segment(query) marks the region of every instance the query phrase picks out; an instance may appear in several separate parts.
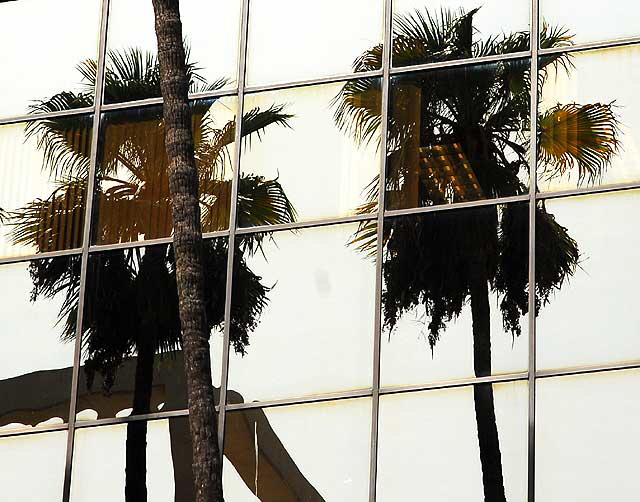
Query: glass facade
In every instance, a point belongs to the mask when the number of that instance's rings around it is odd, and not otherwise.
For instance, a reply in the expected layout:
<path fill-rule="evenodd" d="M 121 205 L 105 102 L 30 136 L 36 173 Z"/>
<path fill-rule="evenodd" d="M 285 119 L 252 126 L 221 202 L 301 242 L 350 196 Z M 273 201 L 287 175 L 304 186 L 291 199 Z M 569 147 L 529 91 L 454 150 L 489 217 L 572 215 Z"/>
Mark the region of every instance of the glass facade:
<path fill-rule="evenodd" d="M 527 502 L 631 500 L 638 496 L 633 474 L 638 446 L 640 346 L 633 290 L 639 272 L 636 214 L 640 209 L 640 99 L 634 89 L 640 75 L 640 11 L 635 2 L 532 0 L 497 1 L 333 0 L 312 4 L 287 0 L 230 0 L 207 2 L 181 1 L 190 83 L 190 100 L 204 238 L 205 297 L 226 497 L 228 501 L 392 501 Z M 159 76 L 151 2 L 0 0 L 0 42 L 20 50 L 1 50 L 0 123 L 0 498 L 21 501 L 193 501 L 190 437 L 177 294 Z M 62 29 L 73 12 L 73 29 Z"/>

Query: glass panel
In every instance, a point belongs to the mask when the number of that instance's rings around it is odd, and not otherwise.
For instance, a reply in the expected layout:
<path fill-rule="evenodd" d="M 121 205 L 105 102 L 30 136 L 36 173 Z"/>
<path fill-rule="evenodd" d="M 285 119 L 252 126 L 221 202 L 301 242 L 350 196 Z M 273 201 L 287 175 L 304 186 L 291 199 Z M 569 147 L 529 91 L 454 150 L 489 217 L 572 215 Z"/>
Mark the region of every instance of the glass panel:
<path fill-rule="evenodd" d="M 540 13 L 544 24 L 565 30 L 572 35 L 572 40 L 577 43 L 593 42 L 640 35 L 638 20 L 640 17 L 640 8 L 637 2 L 633 0 L 620 0 L 604 3 L 599 0 L 540 0 Z"/>
<path fill-rule="evenodd" d="M 156 502 L 195 501 L 192 470 L 192 454 L 188 418 L 181 417 L 147 422 L 142 421 L 119 425 L 76 429 L 71 486 L 71 501 L 115 502 L 129 500 L 147 500 Z"/>
<path fill-rule="evenodd" d="M 254 140 L 243 152 L 241 189 L 246 186 L 240 195 L 239 221 L 244 227 L 268 223 L 287 223 L 294 219 L 309 220 L 369 212 L 376 209 L 378 174 L 381 166 L 378 148 L 380 112 L 380 79 L 363 79 L 358 81 L 290 89 L 247 95 L 245 99 L 244 127 L 245 135 L 253 134 L 259 136 L 259 141 Z M 272 218 L 265 218 L 257 205 L 262 194 L 260 190 L 254 195 L 250 189 L 258 180 L 273 185 L 269 191 L 274 200 L 269 203 L 274 207 L 264 209 Z M 354 103 L 367 108 L 373 115 L 359 115 Z"/>
<path fill-rule="evenodd" d="M 527 327 L 528 295 L 528 204 L 510 204 L 503 206 L 486 206 L 472 209 L 439 211 L 387 220 L 385 229 L 386 243 L 383 266 L 384 287 L 382 297 L 383 332 L 381 348 L 381 381 L 384 386 L 409 385 L 495 374 L 526 371 L 528 366 L 528 331 Z"/>
<path fill-rule="evenodd" d="M 68 256 L 0 266 L 0 318 L 2 322 L 0 333 L 3 348 L 0 356 L 0 430 L 61 423 L 68 420 L 73 360 L 76 317 L 75 313 L 78 297 L 80 277 L 80 256 Z"/>
<path fill-rule="evenodd" d="M 161 96 L 156 55 L 157 49 L 152 2 L 131 2 L 127 0 L 112 0 L 110 4 L 109 25 L 107 40 L 108 53 L 105 91 L 105 103 L 130 101 Z M 203 92 L 233 86 L 236 80 L 240 22 L 241 0 L 228 0 L 203 2 L 194 0 L 183 0 L 180 4 L 180 10 L 183 34 L 188 53 L 187 61 L 191 66 L 191 92 Z"/>
<path fill-rule="evenodd" d="M 635 398 L 640 382 L 640 371 L 633 370 L 537 380 L 536 431 L 536 501 L 557 502 L 569 500 L 593 501 L 602 500 L 634 500 L 638 493 L 637 470 L 637 459 L 640 446 L 640 401 Z"/>
<path fill-rule="evenodd" d="M 500 0 L 486 0 L 480 3 L 473 0 L 442 0 L 431 2 L 424 0 L 394 0 L 394 33 L 393 66 L 403 66 L 524 51 L 529 50 L 529 21 L 530 3 L 526 0 L 514 0 L 507 2 Z"/>
<path fill-rule="evenodd" d="M 232 349 L 230 357 L 229 389 L 234 392 L 233 402 L 275 399 L 369 387 L 371 383 L 375 284 L 375 261 L 358 250 L 354 239 L 358 225 L 350 224 L 301 230 L 297 232 L 278 232 L 260 242 L 261 235 L 243 237 L 236 255 L 232 309 L 243 314 L 237 327 L 232 325 Z M 369 227 L 375 233 L 375 221 Z"/>
<path fill-rule="evenodd" d="M 567 269 L 565 280 L 557 285 L 547 305 L 542 308 L 538 321 L 537 367 L 544 369 L 622 362 L 640 359 L 640 341 L 637 335 L 640 329 L 640 320 L 637 315 L 635 296 L 640 269 L 637 253 L 640 242 L 636 219 L 628 217 L 640 211 L 640 191 L 627 191 L 607 194 L 549 200 L 545 202 L 546 210 L 558 221 L 551 227 L 538 219 L 538 235 L 545 240 L 546 246 L 538 249 L 536 272 L 539 291 L 542 283 L 548 283 L 560 269 Z"/>
<path fill-rule="evenodd" d="M 247 80 L 249 85 L 260 85 L 278 82 L 296 81 L 357 71 L 375 70 L 381 67 L 381 44 L 383 36 L 383 0 L 351 0 L 347 2 L 336 0 L 327 0 L 323 2 L 302 3 L 295 0 L 251 0 L 250 7 L 248 45 Z M 363 58 L 365 51 L 376 52 L 371 57 Z"/>
<path fill-rule="evenodd" d="M 397 209 L 419 207 L 512 196 L 528 193 L 528 175 L 529 59 L 490 64 L 431 71 L 392 77 L 387 166 L 387 209 Z"/>
<path fill-rule="evenodd" d="M 67 430 L 40 434 L 31 434 L 12 437 L 0 438 L 0 485 L 2 489 L 3 499 L 15 502 L 59 502 L 62 498 L 67 437 Z"/>
<path fill-rule="evenodd" d="M 92 105 L 94 90 L 76 66 L 88 60 L 96 61 L 101 0 L 65 0 L 54 2 L 43 0 L 21 0 L 0 3 L 0 50 L 0 67 L 7 78 L 0 79 L 0 116 L 21 115 L 30 112 L 52 111 L 74 100 L 73 108 Z M 37 100 L 48 100 L 51 96 L 65 92 L 56 103 L 52 101 L 44 106 Z M 60 29 L 71 22 L 71 12 L 73 17 L 73 29 Z"/>
<path fill-rule="evenodd" d="M 162 117 L 162 107 L 156 106 L 129 110 L 104 113 L 103 124 L 101 155 L 98 167 L 98 180 L 96 197 L 97 213 L 93 236 L 95 244 L 105 244 L 162 238 L 172 234 L 172 221 L 167 170 L 167 164 Z M 192 107 L 194 136 L 197 164 L 200 175 L 200 192 L 203 232 L 211 232 L 228 228 L 231 193 L 232 163 L 234 148 L 234 136 L 236 105 L 236 98 L 220 98 L 194 102 Z"/>
<path fill-rule="evenodd" d="M 314 404 L 228 412 L 226 416 L 225 455 L 223 478 L 226 499 L 235 501 L 302 501 L 309 502 L 366 500 L 368 491 L 371 420 L 371 399 L 358 399 Z"/>
<path fill-rule="evenodd" d="M 541 59 L 543 83 L 539 122 L 540 126 L 538 182 L 541 191 L 551 191 L 638 181 L 640 177 L 640 106 L 635 83 L 640 79 L 640 69 L 636 63 L 640 58 L 640 45 L 612 49 L 571 53 L 561 56 L 548 56 Z M 604 80 L 615 74 L 615 81 L 608 84 Z"/>
<path fill-rule="evenodd" d="M 527 499 L 527 461 L 528 395 L 526 381 L 500 384 L 481 384 L 474 387 L 465 387 L 381 397 L 379 423 L 377 500 L 383 502 L 414 499 L 416 494 L 428 493 L 428 500 L 453 502 L 522 501 Z"/>
<path fill-rule="evenodd" d="M 84 326 L 82 364 L 78 395 L 79 420 L 121 416 L 187 408 L 175 272 L 175 263 L 172 248 L 169 244 L 137 249 L 123 249 L 92 255 L 88 264 L 87 293 L 83 322 Z M 208 329 L 218 337 L 223 325 L 227 254 L 226 239 L 205 240 L 204 246 L 207 286 L 205 291 Z M 215 372 L 221 370 L 214 350 Z M 214 379 L 214 383 L 220 382 L 218 374 Z"/>
<path fill-rule="evenodd" d="M 0 126 L 0 257 L 27 255 L 80 247 L 82 243 L 86 183 L 89 169 L 92 120 L 90 115 L 76 116 Z"/>

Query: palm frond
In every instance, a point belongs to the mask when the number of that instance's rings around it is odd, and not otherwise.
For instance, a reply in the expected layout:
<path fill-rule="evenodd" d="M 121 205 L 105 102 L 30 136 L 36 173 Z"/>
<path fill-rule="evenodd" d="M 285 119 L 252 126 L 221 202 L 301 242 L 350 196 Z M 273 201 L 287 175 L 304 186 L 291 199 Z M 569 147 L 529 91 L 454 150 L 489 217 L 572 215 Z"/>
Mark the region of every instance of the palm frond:
<path fill-rule="evenodd" d="M 572 103 L 553 107 L 542 115 L 539 120 L 539 155 L 544 175 L 549 179 L 569 173 L 573 167 L 577 168 L 578 184 L 586 181 L 590 183 L 597 182 L 611 162 L 620 147 L 619 134 L 619 121 L 614 111 L 614 103 L 605 104 L 597 103 L 582 105 Z"/>
<path fill-rule="evenodd" d="M 372 141 L 377 141 L 379 147 L 381 120 L 381 79 L 369 78 L 348 81 L 333 99 L 331 105 L 335 107 L 334 120 L 338 128 L 346 134 L 354 139 L 357 143 L 366 145 Z"/>

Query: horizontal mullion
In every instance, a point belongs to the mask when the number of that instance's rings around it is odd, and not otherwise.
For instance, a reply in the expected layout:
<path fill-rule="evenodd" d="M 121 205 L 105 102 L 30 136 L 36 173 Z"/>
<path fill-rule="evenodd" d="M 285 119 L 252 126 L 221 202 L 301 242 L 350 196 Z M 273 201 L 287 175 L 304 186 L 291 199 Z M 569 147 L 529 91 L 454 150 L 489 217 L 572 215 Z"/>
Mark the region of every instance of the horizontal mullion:
<path fill-rule="evenodd" d="M 28 427 L 22 428 L 10 429 L 4 430 L 0 429 L 0 438 L 20 436 L 38 434 L 51 432 L 64 430 L 68 430 L 68 422 L 63 424 L 59 424 L 43 426 Z"/>
<path fill-rule="evenodd" d="M 531 51 L 521 51 L 523 52 L 518 52 L 496 55 L 486 56 L 474 58 L 468 58 L 446 61 L 399 67 L 393 67 L 390 71 L 391 75 L 401 74 L 409 72 L 415 72 L 423 70 L 439 69 L 444 68 L 464 66 L 498 62 L 508 60 L 527 58 L 531 56 Z"/>
<path fill-rule="evenodd" d="M 242 403 L 226 404 L 226 411 L 262 408 L 269 408 L 296 405 L 324 402 L 358 398 L 372 397 L 372 388 L 359 390 L 321 394 L 303 397 L 263 401 L 257 401 Z"/>
<path fill-rule="evenodd" d="M 525 202 L 529 200 L 529 194 L 516 196 L 491 199 L 485 199 L 474 201 L 465 202 L 450 204 L 446 204 L 423 207 L 420 207 L 385 211 L 385 217 L 393 217 L 427 213 L 478 207 L 496 205 L 507 204 L 517 202 Z"/>
<path fill-rule="evenodd" d="M 269 225 L 264 225 L 249 227 L 241 227 L 236 230 L 236 234 L 246 234 L 263 233 L 290 230 L 295 230 L 307 228 L 326 226 L 337 224 L 344 224 L 372 220 L 377 219 L 377 212 L 360 215 L 354 215 L 314 220 L 302 221 L 281 224 Z"/>
<path fill-rule="evenodd" d="M 620 47 L 628 45 L 632 45 L 640 43 L 640 37 L 626 37 L 624 38 L 614 39 L 606 41 L 602 41 L 586 43 L 582 43 L 564 47 L 559 47 L 546 49 L 542 49 L 539 51 L 539 55 L 555 54 L 602 49 Z"/>
<path fill-rule="evenodd" d="M 188 409 L 171 411 L 159 412 L 145 414 L 133 415 L 125 417 L 116 417 L 92 420 L 76 420 L 75 424 L 75 428 L 87 428 L 108 425 L 126 424 L 127 423 L 139 421 L 152 421 L 178 417 L 188 416 Z"/>
<path fill-rule="evenodd" d="M 41 120 L 86 114 L 90 114 L 94 112 L 94 107 L 88 107 L 84 108 L 80 108 L 60 111 L 52 112 L 27 114 L 0 118 L 0 125 L 6 125 L 16 123 Z"/>
<path fill-rule="evenodd" d="M 383 73 L 381 68 L 380 70 L 375 70 L 363 72 L 356 72 L 322 77 L 311 79 L 287 82 L 245 87 L 245 93 L 252 93 L 287 89 L 314 85 L 334 83 L 357 79 L 382 77 Z"/>
<path fill-rule="evenodd" d="M 540 200 L 551 199 L 564 197 L 597 194 L 601 194 L 609 192 L 613 192 L 636 189 L 640 188 L 640 181 L 633 182 L 598 186 L 572 189 L 557 191 L 541 192 L 536 195 L 536 198 Z"/>
<path fill-rule="evenodd" d="M 58 257 L 62 256 L 77 255 L 81 254 L 81 248 L 74 248 L 74 249 L 54 251 L 43 253 L 39 253 L 28 255 L 0 258 L 0 265 L 30 261 L 40 259 L 44 259 Z"/>
<path fill-rule="evenodd" d="M 536 378 L 547 378 L 563 376 L 580 375 L 590 374 L 604 372 L 619 371 L 633 369 L 640 369 L 640 360 L 623 363 L 605 364 L 580 367 L 565 368 L 545 370 L 538 370 L 536 373 Z"/>

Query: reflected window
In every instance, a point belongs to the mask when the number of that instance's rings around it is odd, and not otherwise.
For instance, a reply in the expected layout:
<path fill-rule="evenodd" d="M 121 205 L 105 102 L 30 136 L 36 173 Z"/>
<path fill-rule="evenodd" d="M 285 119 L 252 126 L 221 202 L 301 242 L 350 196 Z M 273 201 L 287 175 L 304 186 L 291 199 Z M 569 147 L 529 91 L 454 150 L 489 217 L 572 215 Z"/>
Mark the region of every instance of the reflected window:
<path fill-rule="evenodd" d="M 538 182 L 541 191 L 554 191 L 620 183 L 634 182 L 640 180 L 640 170 L 638 166 L 640 134 L 640 106 L 635 83 L 640 77 L 637 61 L 640 56 L 640 46 L 629 46 L 620 48 L 542 56 L 540 78 L 543 83 L 539 115 Z M 608 83 L 604 80 L 611 75 L 616 75 L 615 82 Z"/>
<path fill-rule="evenodd" d="M 249 85 L 261 85 L 279 82 L 290 82 L 380 68 L 383 32 L 383 12 L 384 2 L 380 0 L 351 0 L 347 3 L 336 0 L 327 0 L 323 2 L 303 3 L 293 0 L 251 0 L 250 7 L 248 42 L 247 80 Z M 380 54 L 376 60 L 365 60 L 362 52 L 373 47 Z"/>
<path fill-rule="evenodd" d="M 635 398 L 640 381 L 640 371 L 632 370 L 540 379 L 537 380 L 536 431 L 536 499 L 553 502 L 571 500 L 634 500 L 637 495 L 636 459 L 640 444 L 640 401 Z"/>
<path fill-rule="evenodd" d="M 96 197 L 97 211 L 93 237 L 96 244 L 104 244 L 170 237 L 173 229 L 162 113 L 162 107 L 154 106 L 131 110 L 115 111 L 104 114 Z M 200 180 L 199 187 L 203 232 L 212 232 L 228 228 L 231 194 L 232 162 L 234 147 L 236 97 L 192 102 L 192 119 L 196 159 Z"/>
<path fill-rule="evenodd" d="M 86 187 L 89 170 L 91 143 L 92 115 L 79 115 L 0 126 L 0 257 L 18 256 L 77 248 L 82 245 Z"/>
<path fill-rule="evenodd" d="M 395 0 L 393 4 L 394 12 L 392 61 L 394 66 L 406 66 L 526 51 L 529 49 L 529 19 L 530 3 L 526 0 L 513 0 L 507 3 L 501 0 L 487 0 L 480 2 L 469 0 L 442 0 L 431 2 L 424 0 Z"/>
<path fill-rule="evenodd" d="M 0 484 L 4 500 L 19 502 L 59 502 L 62 498 L 67 438 L 67 431 L 59 431 L 37 434 L 32 434 L 0 438 Z"/>
<path fill-rule="evenodd" d="M 149 413 L 187 408 L 177 291 L 173 250 L 168 244 L 144 248 L 116 250 L 92 255 L 88 264 L 87 296 L 85 300 L 83 346 L 77 408 L 79 420 L 107 418 Z M 226 239 L 204 240 L 203 250 L 207 285 L 205 291 L 208 331 L 218 333 L 223 325 L 227 254 Z M 216 364 L 213 370 L 220 372 L 220 365 Z M 217 375 L 213 382 L 220 381 Z"/>
<path fill-rule="evenodd" d="M 0 317 L 2 324 L 0 335 L 3 348 L 0 361 L 0 430 L 61 423 L 68 420 L 76 324 L 76 311 L 72 308 L 78 298 L 80 281 L 80 256 L 66 256 L 0 266 Z"/>
<path fill-rule="evenodd" d="M 157 48 L 152 2 L 130 2 L 126 0 L 111 0 L 110 6 L 107 42 L 107 61 L 105 91 L 104 99 L 106 103 L 124 102 L 161 96 L 159 71 L 156 54 Z M 188 69 L 191 83 L 190 92 L 203 92 L 232 87 L 236 82 L 241 0 L 225 0 L 213 2 L 191 1 L 180 2 L 182 28 L 187 54 Z"/>
<path fill-rule="evenodd" d="M 225 455 L 223 474 L 225 496 L 231 500 L 262 501 L 302 501 L 315 502 L 345 500 L 366 500 L 368 492 L 371 410 L 371 399 L 356 399 L 314 404 L 227 412 L 226 418 Z"/>
<path fill-rule="evenodd" d="M 640 17 L 640 8 L 637 2 L 633 0 L 618 0 L 604 4 L 599 0 L 540 0 L 541 28 L 545 24 L 553 26 L 566 27 L 573 34 L 573 38 L 576 43 L 583 43 L 616 39 L 640 35 L 640 29 L 637 22 Z"/>
<path fill-rule="evenodd" d="M 246 95 L 243 129 L 248 133 L 263 125 L 265 118 L 274 121 L 279 115 L 282 121 L 267 129 L 258 141 L 252 142 L 250 150 L 243 150 L 241 168 L 246 181 L 254 174 L 269 179 L 278 180 L 291 207 L 292 213 L 297 220 L 309 220 L 370 212 L 376 209 L 377 174 L 380 168 L 378 145 L 379 136 L 381 83 L 379 79 L 362 79 L 361 81 L 305 87 Z M 359 127 L 349 123 L 349 114 L 357 107 L 368 107 L 372 121 Z M 240 211 L 240 224 L 248 226 L 260 223 L 254 216 L 260 215 Z M 273 223 L 282 223 L 283 217 L 274 219 Z M 240 205 L 241 210 L 245 201 L 241 196 Z"/>
<path fill-rule="evenodd" d="M 381 350 L 381 381 L 384 386 L 409 385 L 495 374 L 526 371 L 528 364 L 527 322 L 528 304 L 528 225 L 529 205 L 520 203 L 501 206 L 487 206 L 471 209 L 431 212 L 420 215 L 391 218 L 385 222 L 382 305 L 383 331 Z"/>
<path fill-rule="evenodd" d="M 192 454 L 188 416 L 154 421 L 137 421 L 121 425 L 83 428 L 77 429 L 75 437 L 70 501 L 77 502 L 91 500 L 97 502 L 138 501 L 171 502 L 195 500 L 192 469 Z"/>
<path fill-rule="evenodd" d="M 424 72 L 392 77 L 388 142 L 386 198 L 388 210 L 421 207 L 520 195 L 528 193 L 528 117 L 530 112 L 528 75 L 530 62 L 526 59 L 490 64 Z"/>
<path fill-rule="evenodd" d="M 51 110 L 46 104 L 50 96 L 67 90 L 67 98 L 74 97 L 76 102 L 74 107 L 92 106 L 94 90 L 90 82 L 83 81 L 83 76 L 75 67 L 83 61 L 96 59 L 98 42 L 101 0 L 65 0 L 54 2 L 43 0 L 21 0 L 0 3 L 0 48 L 0 67 L 5 78 L 0 79 L 0 116 L 22 115 L 31 112 L 55 111 L 55 105 Z M 69 24 L 69 13 L 73 13 L 73 30 L 60 28 Z"/>
<path fill-rule="evenodd" d="M 375 277 L 375 264 L 373 259 L 357 250 L 353 240 L 359 225 L 348 224 L 289 232 L 243 236 L 236 254 L 232 308 L 234 312 L 245 312 L 246 321 L 252 329 L 245 332 L 244 336 L 236 335 L 232 324 L 232 347 L 229 366 L 229 389 L 237 392 L 236 401 L 266 400 L 364 388 L 371 386 Z M 369 227 L 375 236 L 375 221 Z"/>
<path fill-rule="evenodd" d="M 537 283 L 548 281 L 550 259 L 568 253 L 570 258 L 567 263 L 571 268 L 573 276 L 557 291 L 549 305 L 543 308 L 538 322 L 537 365 L 539 369 L 546 369 L 619 363 L 640 359 L 640 341 L 637 335 L 640 329 L 640 320 L 637 315 L 635 296 L 640 269 L 637 258 L 637 251 L 640 241 L 635 218 L 629 216 L 640 212 L 640 192 L 634 190 L 607 194 L 546 200 L 544 206 L 566 236 L 556 250 L 537 258 Z M 544 223 L 538 218 L 537 227 Z"/>
<path fill-rule="evenodd" d="M 480 384 L 475 386 L 386 396 L 381 397 L 379 425 L 377 499 L 384 502 L 414 499 L 416 494 L 428 493 L 428 499 L 449 502 L 490 501 L 518 501 L 527 499 L 527 461 L 528 395 L 526 382 L 498 384 Z"/>

